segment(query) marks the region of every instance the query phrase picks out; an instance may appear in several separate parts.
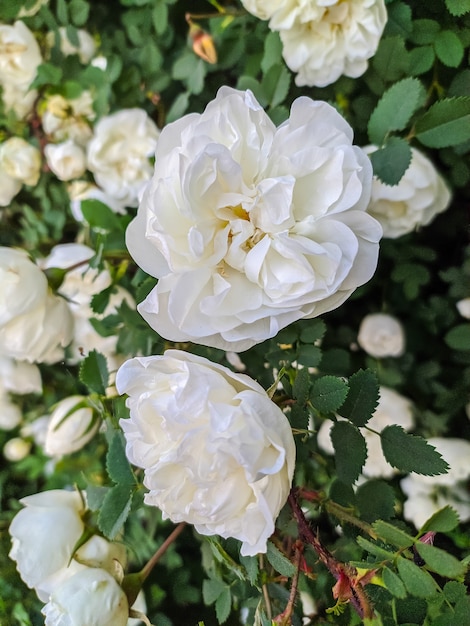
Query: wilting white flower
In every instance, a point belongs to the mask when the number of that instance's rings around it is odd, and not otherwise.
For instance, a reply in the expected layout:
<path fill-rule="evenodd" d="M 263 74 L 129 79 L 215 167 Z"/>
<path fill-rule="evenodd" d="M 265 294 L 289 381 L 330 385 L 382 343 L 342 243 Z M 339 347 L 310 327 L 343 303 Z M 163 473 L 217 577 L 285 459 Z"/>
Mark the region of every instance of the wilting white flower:
<path fill-rule="evenodd" d="M 60 583 L 78 572 L 94 567 L 103 567 L 112 571 L 115 559 L 125 567 L 126 557 L 124 546 L 110 542 L 98 536 L 93 536 L 74 554 L 74 547 L 82 535 L 85 527 L 82 519 L 86 511 L 84 496 L 75 491 L 51 490 L 28 496 L 19 501 L 25 506 L 15 516 L 10 525 L 9 531 L 12 538 L 12 546 L 9 555 L 16 563 L 20 576 L 29 587 L 34 589 L 41 600 L 47 602 L 51 593 Z"/>
<path fill-rule="evenodd" d="M 240 0 L 247 10 L 261 19 L 269 19 L 269 26 L 271 30 L 279 32 L 283 48 L 283 58 L 290 69 L 297 74 L 295 81 L 298 86 L 316 86 L 323 87 L 334 82 L 342 75 L 355 78 L 362 75 L 368 67 L 368 59 L 375 54 L 387 20 L 387 15 L 384 0 L 283 0 Z"/>
<path fill-rule="evenodd" d="M 60 584 L 52 593 L 48 602 L 42 610 L 45 620 L 45 626 L 126 626 L 129 613 L 129 607 L 125 593 L 113 577 L 103 569 L 97 568 L 86 568 Z"/>
<path fill-rule="evenodd" d="M 157 146 L 155 173 L 145 190 L 136 216 L 127 229 L 126 240 L 129 251 L 139 266 L 160 281 L 138 308 L 139 312 L 160 335 L 173 341 L 190 341 L 231 351 L 240 352 L 275 335 L 281 329 L 299 319 L 318 316 L 341 305 L 356 288 L 369 280 L 375 271 L 381 226 L 366 213 L 372 176 L 368 160 L 360 149 L 352 145 L 352 130 L 343 118 L 328 104 L 301 97 L 293 103 L 289 119 L 277 129 L 252 94 L 223 86 L 203 114 L 190 114 L 164 128 Z"/>
<path fill-rule="evenodd" d="M 3 448 L 3 454 L 6 459 L 12 462 L 17 462 L 23 460 L 29 453 L 31 449 L 31 443 L 20 437 L 14 437 L 6 442 Z"/>
<path fill-rule="evenodd" d="M 371 198 L 367 211 L 380 222 L 383 228 L 384 237 L 391 238 L 397 238 L 429 224 L 436 216 L 447 208 L 451 199 L 451 194 L 445 182 L 428 157 L 415 148 L 411 148 L 412 154 L 411 163 L 397 186 L 390 186 L 383 183 L 374 176 Z M 366 153 L 370 154 L 377 150 L 377 146 L 368 146 L 364 148 Z"/>
<path fill-rule="evenodd" d="M 25 24 L 21 21 L 17 21 L 12 25 L 0 24 L 0 81 L 2 85 L 12 85 L 23 88 L 26 91 L 36 76 L 37 68 L 42 63 L 42 56 L 37 42 L 33 34 Z"/>
<path fill-rule="evenodd" d="M 45 146 L 44 153 L 48 165 L 51 171 L 56 175 L 59 180 L 66 181 L 82 176 L 86 170 L 86 154 L 82 147 L 75 143 L 73 140 L 70 139 L 58 144 L 54 144 L 50 143 Z"/>
<path fill-rule="evenodd" d="M 402 324 L 393 316 L 383 313 L 375 313 L 365 316 L 361 322 L 357 338 L 358 343 L 362 349 L 374 358 L 397 357 L 401 356 L 404 352 L 405 346 L 405 336 Z"/>
<path fill-rule="evenodd" d="M 130 408 L 130 418 L 119 421 L 127 440 L 126 453 L 130 462 L 144 469 L 144 484 L 149 490 L 144 499 L 147 504 L 159 507 L 165 517 L 175 522 L 188 521 L 202 534 L 238 538 L 242 543 L 241 553 L 247 556 L 266 551 L 268 539 L 274 530 L 274 523 L 288 496 L 294 470 L 295 446 L 290 426 L 284 414 L 269 398 L 261 386 L 247 376 L 234 373 L 227 368 L 191 354 L 176 350 L 169 350 L 162 356 L 135 358 L 125 362 L 118 371 L 115 383 L 119 393 L 130 395 L 125 404 Z"/>
<path fill-rule="evenodd" d="M 458 512 L 461 523 L 470 520 L 470 497 L 465 483 L 470 477 L 470 466 L 468 461 L 470 457 L 470 443 L 464 439 L 435 437 L 427 440 L 429 444 L 435 447 L 449 466 L 449 471 L 445 474 L 434 476 L 426 476 L 415 474 L 411 474 L 400 481 L 400 486 L 407 498 L 404 504 L 404 517 L 411 522 L 419 529 L 426 520 L 443 507 L 449 505 Z"/>
<path fill-rule="evenodd" d="M 64 56 L 74 55 L 78 55 L 80 62 L 86 65 L 89 63 L 95 54 L 97 46 L 94 39 L 90 33 L 82 29 L 77 29 L 76 33 L 78 38 L 78 46 L 74 45 L 68 38 L 66 28 L 64 27 L 59 27 L 58 32 L 60 39 L 60 50 Z M 55 44 L 55 32 L 49 32 L 46 38 L 47 44 L 52 48 Z"/>
<path fill-rule="evenodd" d="M 56 404 L 51 414 L 45 441 L 44 450 L 47 455 L 53 457 L 59 457 L 79 450 L 94 437 L 99 427 L 99 422 L 94 414 L 93 409 L 88 406 L 83 406 L 85 399 L 83 396 L 76 395 L 65 398 Z"/>
<path fill-rule="evenodd" d="M 381 432 L 385 427 L 395 424 L 401 426 L 406 432 L 414 426 L 413 409 L 411 401 L 392 389 L 381 385 L 378 405 L 371 419 L 367 422 L 367 426 L 376 431 Z M 370 478 L 390 478 L 398 471 L 386 461 L 383 454 L 379 436 L 365 428 L 359 428 L 366 441 L 368 456 L 362 471 L 363 475 Z M 325 420 L 318 431 L 317 438 L 319 447 L 328 454 L 334 454 L 334 449 L 330 437 L 330 431 L 333 425 L 332 420 Z"/>
<path fill-rule="evenodd" d="M 154 154 L 160 132 L 155 124 L 143 109 L 133 108 L 121 110 L 108 116 L 102 117 L 95 126 L 94 133 L 87 150 L 88 168 L 93 174 L 96 182 L 107 194 L 131 207 L 136 207 L 143 188 L 151 177 L 153 169 L 150 159 Z"/>
<path fill-rule="evenodd" d="M 470 297 L 468 297 L 458 301 L 456 304 L 456 307 L 461 316 L 467 319 L 470 319 Z"/>
<path fill-rule="evenodd" d="M 78 180 L 80 181 L 73 181 L 67 188 L 71 202 L 70 207 L 73 217 L 79 222 L 83 222 L 84 218 L 81 206 L 82 200 L 97 200 L 110 208 L 114 213 L 123 214 L 126 212 L 125 206 L 122 202 L 118 201 L 107 194 L 97 186 L 87 181 Z"/>
<path fill-rule="evenodd" d="M 73 320 L 66 303 L 63 299 L 50 293 L 45 275 L 29 258 L 26 252 L 6 247 L 0 247 L 0 281 L 2 285 L 2 291 L 0 295 L 0 352 L 3 356 L 30 362 L 55 362 L 63 357 L 63 348 L 71 342 L 73 330 Z"/>
<path fill-rule="evenodd" d="M 69 100 L 58 94 L 49 97 L 46 101 L 46 108 L 42 115 L 42 124 L 44 131 L 53 141 L 60 142 L 70 139 L 84 148 L 92 136 L 92 130 L 90 124 L 95 118 L 96 114 L 93 108 L 93 98 L 90 90 L 84 90 L 79 97 Z"/>

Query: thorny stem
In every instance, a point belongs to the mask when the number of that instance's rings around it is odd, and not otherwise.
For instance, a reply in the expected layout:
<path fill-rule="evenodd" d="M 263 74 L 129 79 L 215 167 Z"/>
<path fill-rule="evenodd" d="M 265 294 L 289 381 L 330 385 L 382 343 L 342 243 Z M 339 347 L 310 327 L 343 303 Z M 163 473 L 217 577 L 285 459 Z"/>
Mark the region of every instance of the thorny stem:
<path fill-rule="evenodd" d="M 178 524 L 178 525 L 167 538 L 154 554 L 139 573 L 141 581 L 144 582 L 154 567 L 169 547 L 176 539 L 181 533 L 186 526 L 186 522 L 182 522 Z"/>

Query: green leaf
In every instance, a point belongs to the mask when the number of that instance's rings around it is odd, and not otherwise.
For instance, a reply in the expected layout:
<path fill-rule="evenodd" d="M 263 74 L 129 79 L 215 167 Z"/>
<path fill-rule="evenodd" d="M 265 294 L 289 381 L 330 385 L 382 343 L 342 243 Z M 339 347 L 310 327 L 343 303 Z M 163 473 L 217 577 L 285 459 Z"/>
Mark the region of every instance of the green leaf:
<path fill-rule="evenodd" d="M 307 344 L 303 344 L 298 347 L 297 359 L 298 363 L 307 367 L 315 367 L 319 365 L 321 358 L 322 353 L 320 348 L 312 345 Z"/>
<path fill-rule="evenodd" d="M 163 35 L 168 25 L 168 6 L 163 2 L 158 2 L 152 11 L 152 21 L 155 31 L 157 35 Z"/>
<path fill-rule="evenodd" d="M 259 559 L 255 556 L 244 556 L 240 555 L 240 562 L 246 570 L 251 585 L 256 586 L 257 581 L 259 573 Z"/>
<path fill-rule="evenodd" d="M 428 269 L 423 265 L 416 263 L 399 263 L 393 268 L 391 275 L 392 280 L 403 284 L 403 289 L 407 298 L 412 301 L 417 297 L 422 286 L 428 284 L 431 278 L 431 275 Z"/>
<path fill-rule="evenodd" d="M 268 561 L 277 572 L 283 576 L 290 578 L 295 575 L 296 569 L 295 567 L 288 558 L 283 555 L 271 541 L 267 541 L 267 548 L 266 557 Z"/>
<path fill-rule="evenodd" d="M 202 590 L 204 603 L 207 605 L 213 604 L 216 600 L 225 590 L 227 586 L 222 580 L 213 578 L 203 580 Z"/>
<path fill-rule="evenodd" d="M 56 86 L 61 84 L 63 76 L 62 69 L 50 63 L 43 63 L 38 66 L 36 76 L 31 85 L 29 89 L 37 89 L 43 86 L 48 85 Z"/>
<path fill-rule="evenodd" d="M 466 596 L 467 590 L 465 584 L 459 582 L 453 581 L 448 581 L 443 588 L 443 592 L 446 597 L 451 603 L 455 603 Z"/>
<path fill-rule="evenodd" d="M 168 111 L 166 118 L 168 124 L 180 118 L 186 111 L 188 107 L 189 103 L 189 99 L 190 95 L 189 92 L 182 92 L 176 97 Z"/>
<path fill-rule="evenodd" d="M 356 494 L 356 502 L 360 513 L 361 519 L 371 523 L 378 519 L 388 519 L 394 516 L 395 494 L 394 489 L 384 481 L 380 480 L 370 480 L 358 487 Z"/>
<path fill-rule="evenodd" d="M 313 406 L 322 413 L 327 413 L 337 411 L 344 401 L 348 393 L 348 386 L 346 382 L 340 378 L 332 376 L 323 376 L 314 382 L 310 395 L 310 399 Z"/>
<path fill-rule="evenodd" d="M 215 603 L 215 607 L 218 624 L 223 624 L 228 618 L 230 614 L 231 608 L 231 593 L 230 588 L 226 586 L 224 590 L 218 597 Z"/>
<path fill-rule="evenodd" d="M 80 381 L 84 384 L 91 390 L 101 395 L 105 395 L 108 384 L 109 377 L 107 363 L 105 356 L 93 349 L 80 364 L 79 375 Z"/>
<path fill-rule="evenodd" d="M 457 17 L 465 14 L 466 13 L 470 12 L 470 0 L 445 0 L 445 3 L 448 10 L 452 15 Z"/>
<path fill-rule="evenodd" d="M 135 478 L 125 452 L 125 442 L 123 434 L 119 431 L 115 431 L 111 440 L 106 457 L 106 468 L 110 477 L 115 483 L 127 485 L 135 485 Z"/>
<path fill-rule="evenodd" d="M 384 94 L 378 103 L 370 118 L 368 126 L 369 140 L 380 147 L 383 143 L 387 134 L 393 131 L 402 130 L 406 127 L 409 121 L 416 110 L 423 102 L 425 95 L 425 91 L 419 79 L 408 77 L 396 83 L 389 89 Z"/>
<path fill-rule="evenodd" d="M 470 139 L 470 97 L 466 96 L 445 98 L 435 103 L 417 122 L 415 128 L 417 138 L 423 145 L 434 148 L 440 148 L 457 145 Z"/>
<path fill-rule="evenodd" d="M 92 199 L 86 199 L 81 202 L 81 208 L 84 218 L 92 228 L 100 231 L 109 232 L 113 230 L 121 230 L 121 223 L 117 215 L 112 210 L 112 209 L 100 201 Z"/>
<path fill-rule="evenodd" d="M 429 19 L 418 19 L 413 21 L 413 26 L 412 41 L 419 45 L 433 44 L 437 34 L 440 30 L 440 25 L 437 21 Z"/>
<path fill-rule="evenodd" d="M 402 36 L 396 35 L 397 36 L 386 37 L 382 38 L 377 51 L 372 60 L 372 65 L 383 81 L 395 81 L 399 79 L 408 71 L 409 63 L 409 54 L 405 46 L 405 42 Z"/>
<path fill-rule="evenodd" d="M 470 350 L 470 323 L 463 323 L 465 324 L 460 324 L 454 327 L 447 332 L 444 338 L 445 343 L 451 348 L 455 350 L 464 351 Z"/>
<path fill-rule="evenodd" d="M 422 46 L 411 49 L 409 53 L 410 63 L 410 73 L 415 76 L 423 74 L 432 68 L 435 58 L 434 48 L 430 45 Z"/>
<path fill-rule="evenodd" d="M 436 54 L 440 61 L 447 66 L 452 67 L 458 67 L 462 60 L 464 55 L 464 47 L 458 36 L 453 31 L 447 30 L 443 30 L 438 33 L 434 42 L 434 46 Z"/>
<path fill-rule="evenodd" d="M 326 331 L 326 325 L 324 321 L 319 318 L 314 318 L 316 319 L 307 320 L 302 323 L 300 334 L 300 340 L 304 343 L 314 343 L 322 339 Z"/>
<path fill-rule="evenodd" d="M 89 3 L 84 0 L 71 0 L 69 4 L 69 8 L 70 16 L 72 22 L 75 26 L 80 27 L 84 26 L 88 20 L 89 13 L 90 7 Z"/>
<path fill-rule="evenodd" d="M 309 396 L 310 378 L 309 374 L 308 369 L 304 368 L 297 371 L 295 380 L 293 386 L 293 396 L 299 404 L 304 405 L 307 401 Z"/>
<path fill-rule="evenodd" d="M 408 168 L 411 162 L 412 155 L 410 146 L 405 139 L 394 136 L 390 136 L 383 147 L 368 155 L 373 165 L 374 175 L 385 184 L 390 186 L 398 184 Z"/>
<path fill-rule="evenodd" d="M 68 12 L 66 0 L 57 0 L 56 10 L 56 14 L 59 21 L 62 25 L 67 25 L 68 23 Z"/>
<path fill-rule="evenodd" d="M 132 486 L 117 484 L 109 490 L 104 498 L 98 519 L 98 524 L 99 528 L 107 538 L 111 540 L 115 539 L 122 528 L 128 516 L 131 507 L 134 490 Z"/>
<path fill-rule="evenodd" d="M 261 86 L 265 94 L 269 104 L 273 108 L 282 103 L 286 97 L 289 90 L 292 75 L 283 63 L 277 65 L 273 65 L 266 73 L 261 82 Z"/>
<path fill-rule="evenodd" d="M 384 560 L 393 560 L 395 557 L 395 553 L 380 546 L 359 535 L 356 539 L 358 545 L 369 553 Z"/>
<path fill-rule="evenodd" d="M 271 30 L 264 40 L 264 54 L 260 65 L 264 74 L 266 74 L 272 66 L 279 65 L 282 60 L 282 44 L 278 32 Z"/>
<path fill-rule="evenodd" d="M 368 369 L 364 370 L 360 369 L 349 378 L 349 391 L 339 413 L 359 427 L 364 426 L 371 418 L 377 406 L 379 397 L 379 384 L 375 373 Z"/>
<path fill-rule="evenodd" d="M 438 532 L 450 532 L 459 525 L 459 518 L 457 512 L 448 505 L 432 515 L 425 523 L 420 530 L 420 533 L 424 533 L 431 530 Z"/>
<path fill-rule="evenodd" d="M 397 562 L 397 566 L 398 572 L 408 592 L 412 595 L 421 598 L 427 598 L 433 596 L 436 592 L 436 583 L 430 574 L 416 565 L 411 561 L 399 556 Z"/>
<path fill-rule="evenodd" d="M 372 526 L 377 535 L 385 542 L 394 545 L 401 549 L 407 548 L 413 545 L 415 541 L 414 537 L 397 527 L 389 523 L 382 520 L 377 520 Z"/>
<path fill-rule="evenodd" d="M 386 26 L 386 31 L 387 35 L 399 35 L 406 38 L 412 33 L 412 14 L 411 9 L 408 5 L 401 1 L 398 2 L 394 2 L 388 9 L 388 18 Z"/>
<path fill-rule="evenodd" d="M 380 434 L 383 453 L 387 461 L 394 467 L 401 471 L 406 473 L 413 472 L 425 475 L 436 475 L 445 473 L 448 469 L 448 465 L 434 447 L 429 444 L 421 437 L 408 433 L 401 427 L 397 425 L 390 425 L 383 429 Z"/>
<path fill-rule="evenodd" d="M 382 571 L 382 576 L 383 582 L 387 590 L 394 596 L 398 598 L 405 598 L 407 594 L 405 586 L 400 578 L 397 574 L 387 567 L 384 567 Z"/>
<path fill-rule="evenodd" d="M 365 439 L 358 429 L 352 424 L 346 421 L 338 421 L 333 426 L 330 432 L 330 436 L 335 452 L 335 461 L 338 479 L 346 483 L 354 483 L 359 476 L 367 458 L 367 449 Z"/>
<path fill-rule="evenodd" d="M 464 575 L 466 570 L 466 565 L 462 563 L 454 556 L 441 549 L 429 544 L 417 541 L 415 545 L 415 549 L 424 560 L 428 568 L 441 576 L 449 578 L 457 578 Z"/>

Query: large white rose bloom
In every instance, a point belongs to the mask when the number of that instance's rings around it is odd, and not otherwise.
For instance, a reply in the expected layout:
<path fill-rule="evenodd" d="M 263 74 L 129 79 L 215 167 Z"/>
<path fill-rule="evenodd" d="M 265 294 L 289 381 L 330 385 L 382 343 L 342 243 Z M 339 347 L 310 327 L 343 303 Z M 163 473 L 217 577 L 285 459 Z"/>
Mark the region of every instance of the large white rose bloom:
<path fill-rule="evenodd" d="M 90 567 L 100 567 L 113 572 L 116 559 L 124 566 L 126 562 L 125 548 L 121 544 L 108 542 L 101 537 L 93 536 L 74 554 L 74 548 L 85 528 L 82 518 L 87 510 L 84 500 L 77 491 L 51 490 L 28 496 L 19 501 L 25 506 L 15 516 L 10 525 L 9 531 L 12 538 L 12 546 L 9 555 L 16 563 L 20 576 L 29 587 L 35 589 L 39 599 L 46 602 L 52 592 L 61 582 Z"/>
<path fill-rule="evenodd" d="M 413 407 L 411 401 L 392 389 L 381 385 L 380 390 L 379 402 L 373 415 L 366 425 L 374 431 L 380 432 L 386 427 L 395 424 L 401 426 L 405 431 L 409 431 L 414 426 Z M 383 454 L 381 444 L 380 437 L 365 428 L 359 428 L 366 441 L 368 457 L 361 473 L 368 478 L 389 478 L 396 474 L 397 470 L 388 463 Z M 334 449 L 330 437 L 330 432 L 334 422 L 330 420 L 325 420 L 318 430 L 317 439 L 319 447 L 328 454 L 334 454 Z"/>
<path fill-rule="evenodd" d="M 339 306 L 356 288 L 369 280 L 376 268 L 381 227 L 366 213 L 372 176 L 370 163 L 361 150 L 352 145 L 352 128 L 329 104 L 301 97 L 293 103 L 289 119 L 277 129 L 252 94 L 223 86 L 203 114 L 190 114 L 164 128 L 157 146 L 155 172 L 143 195 L 136 217 L 127 228 L 126 238 L 128 249 L 139 266 L 160 281 L 137 310 L 161 336 L 173 341 L 190 341 L 231 351 L 239 352 L 276 335 L 279 330 L 299 319 L 318 316 Z"/>
<path fill-rule="evenodd" d="M 64 347 L 68 345 L 72 339 L 73 329 L 73 319 L 64 299 L 50 293 L 46 278 L 40 268 L 31 261 L 26 252 L 7 247 L 0 247 L 0 282 L 2 286 L 0 297 L 0 355 L 7 357 L 30 362 L 41 362 L 54 363 L 63 357 Z"/>
<path fill-rule="evenodd" d="M 53 591 L 48 602 L 42 610 L 45 620 L 45 626 L 127 626 L 129 607 L 125 593 L 113 577 L 103 569 L 97 568 L 87 568 L 64 581 Z"/>
<path fill-rule="evenodd" d="M 152 175 L 152 166 L 150 160 L 154 155 L 160 130 L 143 109 L 132 108 L 122 110 L 107 116 L 102 117 L 95 126 L 93 137 L 89 143 L 87 150 L 88 168 L 93 174 L 96 182 L 107 194 L 131 207 L 136 207 L 143 188 Z"/>
<path fill-rule="evenodd" d="M 368 68 L 368 59 L 375 54 L 387 20 L 387 15 L 384 0 L 275 0 L 240 0 L 247 10 L 261 19 L 269 19 L 270 30 L 279 31 L 283 47 L 283 57 L 288 67 L 297 74 L 295 81 L 298 86 L 314 86 L 323 87 L 335 82 L 342 74 L 353 78 L 361 76 Z"/>
<path fill-rule="evenodd" d="M 19 88 L 27 89 L 35 78 L 38 66 L 42 63 L 42 57 L 39 47 L 33 34 L 25 24 L 21 21 L 17 21 L 12 25 L 0 24 L 0 81 L 2 85 L 12 85 Z"/>
<path fill-rule="evenodd" d="M 431 161 L 419 150 L 412 148 L 412 159 L 410 165 L 397 185 L 391 186 L 385 184 L 375 177 L 373 181 L 371 198 L 368 212 L 378 220 L 382 225 L 384 237 L 391 238 L 397 238 L 429 224 L 435 217 L 449 206 L 451 195 L 449 189 Z M 370 145 L 363 148 L 368 155 L 375 151 L 378 147 Z"/>
<path fill-rule="evenodd" d="M 398 357 L 404 353 L 405 345 L 405 336 L 402 324 L 394 317 L 385 313 L 375 313 L 365 316 L 361 322 L 358 333 L 357 340 L 361 348 L 371 356 L 375 358 Z"/>
<path fill-rule="evenodd" d="M 88 406 L 82 406 L 85 399 L 83 396 L 75 395 L 66 398 L 58 402 L 55 406 L 51 414 L 46 436 L 44 447 L 45 454 L 52 457 L 61 457 L 79 450 L 89 442 L 94 437 L 99 427 L 99 421 L 93 413 L 93 409 Z"/>
<path fill-rule="evenodd" d="M 126 402 L 130 410 L 130 418 L 119 421 L 127 440 L 126 453 L 131 463 L 144 469 L 144 485 L 150 490 L 145 496 L 145 502 L 160 508 L 164 517 L 176 522 L 185 521 L 194 525 L 199 534 L 238 538 L 242 543 L 241 553 L 246 556 L 266 551 L 268 539 L 274 531 L 274 523 L 289 494 L 295 463 L 295 446 L 290 426 L 284 414 L 269 398 L 261 386 L 247 376 L 233 373 L 229 369 L 200 357 L 177 350 L 169 350 L 162 356 L 138 357 L 125 362 L 118 371 L 116 381 L 117 392 L 130 395 Z"/>

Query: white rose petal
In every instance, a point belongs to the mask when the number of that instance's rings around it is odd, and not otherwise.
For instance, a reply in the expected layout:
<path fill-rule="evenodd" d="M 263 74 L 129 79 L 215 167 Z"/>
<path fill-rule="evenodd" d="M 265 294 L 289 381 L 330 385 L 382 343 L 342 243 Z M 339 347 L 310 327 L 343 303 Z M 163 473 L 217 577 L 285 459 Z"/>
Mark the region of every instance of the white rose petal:
<path fill-rule="evenodd" d="M 397 238 L 429 224 L 435 217 L 449 206 L 451 198 L 450 192 L 446 184 L 430 160 L 416 148 L 412 148 L 412 158 L 411 163 L 399 183 L 394 186 L 389 186 L 374 178 L 370 203 L 367 211 L 380 222 L 383 228 L 384 237 L 391 238 Z M 368 146 L 364 148 L 366 153 L 370 154 L 377 150 L 377 146 Z"/>
<path fill-rule="evenodd" d="M 64 399 L 57 404 L 52 412 L 48 427 L 44 448 L 45 453 L 49 456 L 54 457 L 60 457 L 66 454 L 70 454 L 80 449 L 93 438 L 99 427 L 99 422 L 95 417 L 93 411 L 90 407 L 77 407 L 86 399 L 82 396 L 76 395 Z"/>
<path fill-rule="evenodd" d="M 72 140 L 68 140 L 59 144 L 46 144 L 44 151 L 47 163 L 52 172 L 56 175 L 59 180 L 66 181 L 82 176 L 86 170 L 86 156 L 84 150 Z"/>
<path fill-rule="evenodd" d="M 458 311 L 461 316 L 467 319 L 470 319 L 470 297 L 468 297 L 458 301 L 456 304 L 456 307 Z"/>
<path fill-rule="evenodd" d="M 90 62 L 94 55 L 97 47 L 94 39 L 90 33 L 82 29 L 78 29 L 76 32 L 78 39 L 78 46 L 74 45 L 68 38 L 66 28 L 61 26 L 58 31 L 60 39 L 60 50 L 64 56 L 74 55 L 78 55 L 81 63 L 86 65 Z M 50 32 L 47 36 L 47 42 L 50 47 L 55 46 L 55 32 Z"/>
<path fill-rule="evenodd" d="M 52 593 L 49 601 L 42 610 L 46 626 L 126 626 L 129 612 L 129 608 L 126 596 L 114 578 L 105 570 L 98 568 L 86 568 L 60 584 Z"/>
<path fill-rule="evenodd" d="M 8 431 L 14 429 L 21 423 L 22 415 L 20 408 L 11 401 L 8 394 L 1 390 L 0 395 L 0 430 Z"/>
<path fill-rule="evenodd" d="M 124 363 L 117 373 L 116 386 L 120 394 L 127 394 L 131 417 L 120 422 L 127 440 L 126 455 L 132 463 L 144 469 L 144 484 L 149 490 L 145 497 L 145 503 L 161 508 L 164 517 L 176 522 L 188 521 L 202 534 L 236 538 L 242 541 L 241 554 L 250 555 L 266 551 L 267 540 L 274 530 L 274 523 L 289 493 L 295 462 L 295 446 L 290 426 L 285 416 L 255 381 L 242 374 L 236 374 L 203 358 L 177 350 L 169 350 L 162 356 L 135 358 Z"/>
<path fill-rule="evenodd" d="M 4 170 L 3 172 L 0 166 L 0 207 L 5 207 L 9 206 L 14 197 L 18 194 L 22 187 L 22 183 L 18 180 L 9 176 Z"/>
<path fill-rule="evenodd" d="M 357 339 L 359 346 L 371 356 L 376 358 L 395 357 L 399 357 L 404 353 L 405 347 L 405 338 L 403 326 L 397 319 L 390 315 L 383 313 L 374 313 L 366 316 L 362 321 L 360 325 Z"/>
<path fill-rule="evenodd" d="M 157 146 L 155 172 L 145 190 L 136 216 L 127 229 L 126 240 L 129 251 L 140 267 L 160 281 L 137 310 L 161 336 L 173 341 L 191 341 L 239 353 L 274 335 L 282 328 L 299 319 L 314 317 L 338 307 L 356 288 L 369 280 L 375 271 L 381 228 L 366 212 L 372 175 L 370 163 L 352 143 L 352 130 L 341 116 L 328 104 L 302 97 L 293 102 L 290 119 L 277 129 L 251 94 L 223 86 L 203 114 L 190 114 L 164 128 Z"/>
<path fill-rule="evenodd" d="M 10 84 L 5 84 L 3 87 L 3 101 L 6 111 L 13 111 L 16 116 L 19 120 L 24 120 L 28 118 L 33 111 L 38 95 L 37 90 L 31 90 L 27 88 Z"/>
<path fill-rule="evenodd" d="M 39 368 L 34 364 L 22 361 L 17 361 L 0 355 L 0 386 L 7 391 L 18 394 L 39 393 L 42 391 L 42 387 L 41 374 Z"/>
<path fill-rule="evenodd" d="M 35 185 L 38 181 L 40 174 L 41 162 L 41 158 L 39 150 L 20 137 L 11 137 L 0 145 L 0 170 L 13 179 L 18 181 L 23 184 L 31 185 Z"/>
<path fill-rule="evenodd" d="M 0 24 L 0 82 L 4 85 L 12 85 L 26 89 L 32 82 L 36 75 L 37 67 L 42 63 L 42 56 L 37 42 L 33 34 L 22 21 L 17 21 L 12 25 Z"/>

